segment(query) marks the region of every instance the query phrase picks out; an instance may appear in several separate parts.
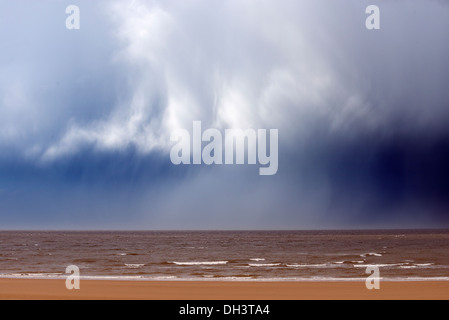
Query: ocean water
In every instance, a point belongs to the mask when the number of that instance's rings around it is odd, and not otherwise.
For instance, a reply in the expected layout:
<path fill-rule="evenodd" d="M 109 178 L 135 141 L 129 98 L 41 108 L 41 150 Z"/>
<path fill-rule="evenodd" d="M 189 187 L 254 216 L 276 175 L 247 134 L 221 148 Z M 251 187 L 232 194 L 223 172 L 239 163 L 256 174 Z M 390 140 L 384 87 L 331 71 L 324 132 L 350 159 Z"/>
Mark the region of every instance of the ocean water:
<path fill-rule="evenodd" d="M 113 231 L 66 232 L 58 231 L 41 232 L 35 231 L 0 231 L 0 277 L 19 278 L 66 278 L 65 270 L 68 265 L 75 265 L 79 267 L 82 279 L 152 280 L 237 280 L 260 281 L 264 280 L 315 281 L 341 280 L 346 281 L 364 280 L 368 275 L 366 271 L 367 266 L 379 266 L 380 277 L 385 280 L 449 280 L 449 230 L 378 230 L 374 231 L 139 231 L 135 232 Z"/>

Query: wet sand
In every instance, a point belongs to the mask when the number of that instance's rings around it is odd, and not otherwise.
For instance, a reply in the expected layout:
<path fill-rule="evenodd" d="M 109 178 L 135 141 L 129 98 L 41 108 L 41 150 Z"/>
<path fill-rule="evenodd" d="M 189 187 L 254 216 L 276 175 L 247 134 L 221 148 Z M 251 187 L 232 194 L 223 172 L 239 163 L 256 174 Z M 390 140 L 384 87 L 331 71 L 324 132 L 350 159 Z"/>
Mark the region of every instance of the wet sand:
<path fill-rule="evenodd" d="M 80 290 L 68 290 L 65 286 L 65 280 L 61 279 L 42 280 L 38 279 L 0 279 L 0 299 L 65 299 L 137 299 L 160 300 L 278 300 L 331 299 L 345 300 L 350 299 L 389 299 L 449 299 L 449 281 L 436 282 L 431 281 L 391 282 L 387 281 L 381 282 L 379 290 L 368 290 L 363 281 L 357 282 L 257 282 L 235 281 L 231 282 L 219 281 L 120 281 L 98 280 L 81 280 Z"/>

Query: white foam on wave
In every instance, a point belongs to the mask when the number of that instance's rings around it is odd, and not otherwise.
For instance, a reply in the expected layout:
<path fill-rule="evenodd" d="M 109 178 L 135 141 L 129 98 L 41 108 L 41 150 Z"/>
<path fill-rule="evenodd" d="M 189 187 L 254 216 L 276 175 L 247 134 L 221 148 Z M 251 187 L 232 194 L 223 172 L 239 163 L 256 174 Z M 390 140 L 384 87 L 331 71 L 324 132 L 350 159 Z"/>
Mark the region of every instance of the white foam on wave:
<path fill-rule="evenodd" d="M 383 264 L 361 264 L 353 265 L 354 267 L 363 268 L 376 266 L 374 267 L 386 267 L 386 268 L 391 267 L 402 266 L 406 264 L 402 263 L 392 263 L 390 264 L 387 263 Z"/>
<path fill-rule="evenodd" d="M 144 266 L 144 264 L 126 264 L 125 262 L 125 266 L 129 268 L 139 268 Z"/>
<path fill-rule="evenodd" d="M 58 273 L 13 273 L 9 274 L 0 274 L 0 278 L 9 279 L 64 279 L 68 278 L 66 274 Z"/>
<path fill-rule="evenodd" d="M 212 275 L 203 275 L 203 279 L 204 278 L 208 280 L 227 281 L 247 281 L 254 280 L 254 277 L 250 276 L 229 276 L 219 277 L 215 277 Z"/>
<path fill-rule="evenodd" d="M 183 265 L 187 266 L 198 265 L 223 265 L 228 263 L 228 261 L 204 261 L 198 262 L 200 261 L 186 262 L 179 262 L 175 261 L 171 263 L 173 263 L 177 265 Z"/>
<path fill-rule="evenodd" d="M 449 268 L 449 266 L 438 266 L 433 264 L 435 263 L 430 263 L 412 264 L 408 262 L 404 262 L 400 263 L 394 263 L 374 264 L 363 264 L 353 265 L 354 267 L 365 268 L 371 266 L 383 267 L 387 268 L 394 267 L 398 267 L 402 269 L 412 269 L 419 268 L 423 269 L 428 268 L 436 268 L 434 269 L 441 268 Z"/>
<path fill-rule="evenodd" d="M 265 259 L 263 258 L 252 258 L 249 260 L 254 261 L 265 261 Z"/>
<path fill-rule="evenodd" d="M 211 278 L 207 277 L 190 277 L 164 276 L 144 276 L 140 275 L 132 276 L 114 276 L 97 276 L 81 276 L 80 280 L 102 280 L 125 281 L 230 281 L 243 282 L 247 281 L 256 282 L 287 281 L 300 282 L 352 282 L 356 281 L 365 282 L 367 278 L 363 277 L 359 278 L 351 277 L 353 278 L 325 277 L 321 276 L 303 277 L 237 277 L 233 276 L 221 277 L 215 277 Z M 0 274 L 0 278 L 7 279 L 65 279 L 67 275 L 47 274 L 40 273 L 30 274 Z M 381 281 L 449 281 L 449 277 L 382 277 Z"/>
<path fill-rule="evenodd" d="M 287 267 L 304 268 L 322 268 L 331 267 L 331 265 L 326 263 L 321 263 L 323 264 L 287 264 Z"/>
<path fill-rule="evenodd" d="M 364 257 L 373 256 L 380 257 L 383 255 L 379 253 L 364 253 L 366 254 L 361 254 L 360 257 Z"/>
<path fill-rule="evenodd" d="M 267 267 L 278 266 L 282 264 L 280 263 L 260 263 L 256 264 L 249 264 L 249 266 L 254 267 Z"/>
<path fill-rule="evenodd" d="M 400 277 L 396 278 L 391 278 L 385 280 L 389 281 L 449 281 L 449 277 Z"/>
<path fill-rule="evenodd" d="M 179 278 L 176 276 L 155 276 L 147 279 L 156 280 L 175 280 Z"/>
<path fill-rule="evenodd" d="M 434 265 L 434 263 L 418 263 L 413 265 L 407 266 L 401 266 L 401 268 L 406 268 L 404 269 L 411 268 L 429 269 L 438 269 L 440 268 L 445 269 L 449 268 L 449 266 L 441 265 Z"/>
<path fill-rule="evenodd" d="M 86 280 L 145 280 L 145 277 L 140 275 L 132 276 L 127 276 L 121 275 L 123 276 L 80 276 L 80 279 L 83 280 L 83 279 Z"/>
<path fill-rule="evenodd" d="M 59 278 L 66 277 L 66 275 L 62 273 L 13 273 L 11 274 L 4 274 L 0 275 L 0 278 L 28 278 L 32 279 L 43 278 Z"/>

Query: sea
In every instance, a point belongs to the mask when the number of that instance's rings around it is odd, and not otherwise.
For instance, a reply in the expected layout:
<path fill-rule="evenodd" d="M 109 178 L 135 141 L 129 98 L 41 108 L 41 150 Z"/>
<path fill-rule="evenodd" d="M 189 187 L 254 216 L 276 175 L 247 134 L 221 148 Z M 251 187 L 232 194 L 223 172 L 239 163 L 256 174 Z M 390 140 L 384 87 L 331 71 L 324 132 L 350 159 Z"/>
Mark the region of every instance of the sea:
<path fill-rule="evenodd" d="M 0 231 L 0 278 L 64 278 L 68 276 L 67 267 L 73 265 L 79 268 L 81 279 L 148 280 L 175 281 L 179 280 L 226 281 L 354 281 L 363 280 L 370 276 L 371 266 L 378 268 L 380 278 L 386 281 L 422 281 L 426 280 L 449 281 L 449 230 L 352 230 L 348 231 Z"/>

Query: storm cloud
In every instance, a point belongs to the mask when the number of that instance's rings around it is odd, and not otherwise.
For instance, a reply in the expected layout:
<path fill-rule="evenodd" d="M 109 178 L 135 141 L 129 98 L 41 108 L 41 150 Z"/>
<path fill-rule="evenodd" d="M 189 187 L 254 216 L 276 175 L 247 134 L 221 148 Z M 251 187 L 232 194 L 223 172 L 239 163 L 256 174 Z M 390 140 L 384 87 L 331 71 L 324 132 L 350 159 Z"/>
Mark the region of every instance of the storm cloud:
<path fill-rule="evenodd" d="M 240 229 L 426 227 L 449 225 L 448 205 L 449 81 L 449 6 L 441 1 L 305 1 L 118 1 L 47 1 L 1 2 L 0 10 L 0 145 L 0 224 L 6 228 L 57 228 Z M 258 166 L 174 166 L 169 160 L 170 133 L 177 128 L 190 129 L 197 119 L 207 128 L 274 128 L 279 130 L 279 169 L 277 175 L 266 177 L 257 176 Z M 380 7 L 380 30 L 366 30 L 366 7 L 372 3 Z M 80 7 L 80 30 L 67 30 L 65 8 L 73 3 Z"/>

